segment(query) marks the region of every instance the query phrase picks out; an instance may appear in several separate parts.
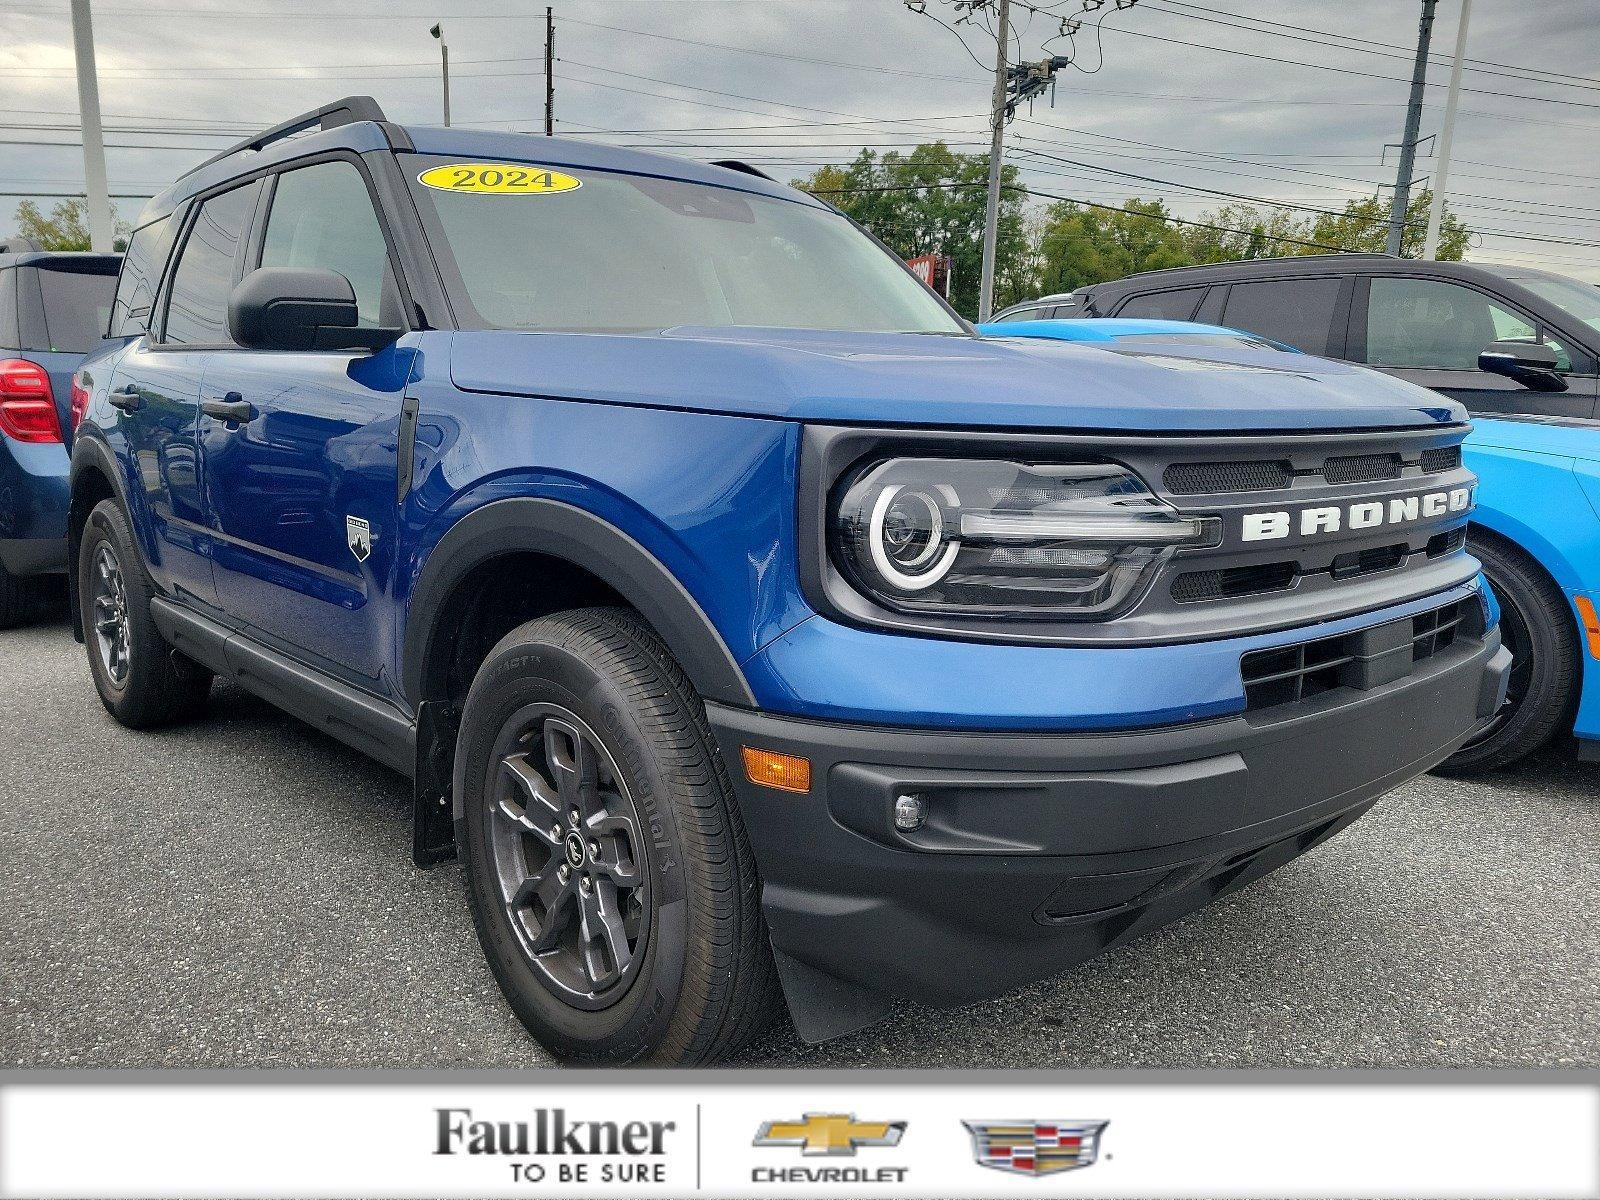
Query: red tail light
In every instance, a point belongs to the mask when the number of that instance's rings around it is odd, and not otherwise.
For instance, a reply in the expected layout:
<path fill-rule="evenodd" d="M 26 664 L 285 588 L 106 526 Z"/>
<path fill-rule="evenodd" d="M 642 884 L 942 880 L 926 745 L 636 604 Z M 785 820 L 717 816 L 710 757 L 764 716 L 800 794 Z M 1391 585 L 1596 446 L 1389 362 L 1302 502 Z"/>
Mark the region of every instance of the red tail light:
<path fill-rule="evenodd" d="M 60 443 L 64 441 L 48 375 L 36 364 L 21 360 L 0 360 L 0 430 L 17 441 L 36 443 Z"/>
<path fill-rule="evenodd" d="M 83 419 L 91 397 L 91 391 L 83 384 L 81 372 L 73 374 L 70 390 L 70 423 L 72 429 L 75 433 Z"/>

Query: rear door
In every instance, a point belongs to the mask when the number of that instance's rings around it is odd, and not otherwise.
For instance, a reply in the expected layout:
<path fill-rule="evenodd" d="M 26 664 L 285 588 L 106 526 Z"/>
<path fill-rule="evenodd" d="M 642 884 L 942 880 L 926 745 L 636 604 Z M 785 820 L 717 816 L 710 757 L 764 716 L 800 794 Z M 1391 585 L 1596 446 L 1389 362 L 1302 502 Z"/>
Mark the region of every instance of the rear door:
<path fill-rule="evenodd" d="M 200 440 L 219 601 L 228 615 L 264 642 L 371 691 L 386 691 L 379 673 L 386 633 L 380 603 L 396 550 L 399 422 L 412 352 L 392 344 L 376 353 L 218 349 L 209 354 L 204 377 Z M 335 156 L 273 176 L 250 266 L 330 269 L 346 276 L 355 292 L 362 326 L 406 326 L 392 255 L 365 174 L 355 157 Z M 205 404 L 247 405 L 248 419 L 232 422 L 205 414 Z"/>
<path fill-rule="evenodd" d="M 1585 351 L 1569 347 L 1516 306 L 1467 284 L 1437 279 L 1399 276 L 1371 276 L 1361 279 L 1351 319 L 1351 358 L 1457 399 L 1473 412 L 1593 417 L 1596 409 L 1596 379 Z M 1559 366 L 1568 373 L 1568 391 L 1539 393 L 1509 378 L 1478 369 L 1477 356 L 1491 341 L 1509 340 L 1543 341 L 1557 352 Z"/>
<path fill-rule="evenodd" d="M 135 337 L 118 363 L 110 383 L 110 402 L 121 410 L 115 426 L 106 433 L 129 467 L 128 497 L 145 518 L 135 523 L 151 531 L 151 544 L 144 546 L 151 573 L 163 589 L 206 608 L 216 604 L 204 505 L 201 497 L 197 429 L 202 374 L 208 353 L 227 341 L 226 301 L 241 267 L 245 240 L 260 187 L 253 181 L 191 204 L 182 241 L 161 299 L 147 321 L 151 332 Z M 138 308 L 118 297 L 117 309 Z M 121 318 L 112 330 L 119 333 L 125 325 Z M 160 229 L 153 240 L 171 236 Z"/>

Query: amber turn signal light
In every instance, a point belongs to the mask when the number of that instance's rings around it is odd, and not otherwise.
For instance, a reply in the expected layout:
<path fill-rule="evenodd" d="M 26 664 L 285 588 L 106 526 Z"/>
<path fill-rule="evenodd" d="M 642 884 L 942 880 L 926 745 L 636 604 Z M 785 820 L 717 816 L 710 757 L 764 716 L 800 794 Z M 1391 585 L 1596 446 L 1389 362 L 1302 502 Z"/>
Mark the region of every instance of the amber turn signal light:
<path fill-rule="evenodd" d="M 810 789 L 811 767 L 808 759 L 802 757 L 747 747 L 741 748 L 747 778 L 753 783 L 779 790 L 806 794 Z"/>
<path fill-rule="evenodd" d="M 1587 596 L 1577 596 L 1575 601 L 1585 632 L 1590 656 L 1600 661 L 1600 617 L 1597 613 L 1595 605 Z"/>

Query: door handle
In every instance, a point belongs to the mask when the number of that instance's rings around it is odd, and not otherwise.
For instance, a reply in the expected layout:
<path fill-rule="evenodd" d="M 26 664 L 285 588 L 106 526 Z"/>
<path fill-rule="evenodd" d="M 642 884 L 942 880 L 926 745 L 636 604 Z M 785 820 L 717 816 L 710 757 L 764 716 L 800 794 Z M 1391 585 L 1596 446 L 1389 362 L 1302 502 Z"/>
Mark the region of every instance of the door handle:
<path fill-rule="evenodd" d="M 108 397 L 108 402 L 114 407 L 125 412 L 133 412 L 143 407 L 143 397 L 135 388 L 125 387 L 111 392 Z"/>
<path fill-rule="evenodd" d="M 252 405 L 242 399 L 238 392 L 229 392 L 221 399 L 204 400 L 200 407 L 204 414 L 223 422 L 230 427 L 235 427 L 249 422 L 254 419 L 256 413 Z"/>

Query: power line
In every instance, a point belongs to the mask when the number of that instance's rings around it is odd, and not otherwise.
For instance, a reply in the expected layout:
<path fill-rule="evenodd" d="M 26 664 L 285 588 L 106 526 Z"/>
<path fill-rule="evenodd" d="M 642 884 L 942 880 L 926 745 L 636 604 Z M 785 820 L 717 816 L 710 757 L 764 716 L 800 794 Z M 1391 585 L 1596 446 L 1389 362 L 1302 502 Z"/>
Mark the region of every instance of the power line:
<path fill-rule="evenodd" d="M 1394 52 L 1386 56 L 1410 59 L 1411 50 L 1404 46 L 1301 25 L 1295 25 L 1208 6 L 1204 8 L 1183 0 L 1162 0 L 1162 4 L 1186 10 L 1199 10 L 1204 16 L 1194 12 L 1176 12 L 1170 7 L 1152 6 L 1156 10 L 1222 24 L 1230 24 L 1218 18 L 1228 17 L 1295 32 L 1277 36 L 1292 36 L 1296 40 L 1308 40 L 1303 35 L 1317 35 L 1358 44 L 1341 48 L 1356 49 L 1362 46 Z M 1506 76 L 1534 82 L 1559 83 L 1588 88 L 1600 88 L 1600 79 L 1476 58 L 1468 57 L 1463 59 L 1467 69 L 1496 74 L 1506 71 L 1529 73 Z M 1430 63 L 1443 65 L 1449 62 L 1449 56 L 1430 55 Z M 1257 29 L 1251 26 L 1237 26 L 1255 32 L 1272 33 L 1272 29 Z M 1537 79 L 1537 75 L 1550 75 L 1551 79 Z M 1484 70 L 1495 67 L 1502 70 Z"/>

